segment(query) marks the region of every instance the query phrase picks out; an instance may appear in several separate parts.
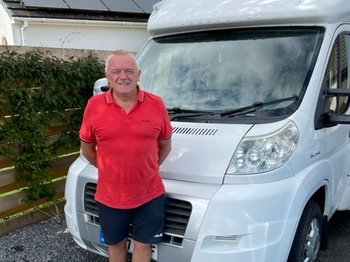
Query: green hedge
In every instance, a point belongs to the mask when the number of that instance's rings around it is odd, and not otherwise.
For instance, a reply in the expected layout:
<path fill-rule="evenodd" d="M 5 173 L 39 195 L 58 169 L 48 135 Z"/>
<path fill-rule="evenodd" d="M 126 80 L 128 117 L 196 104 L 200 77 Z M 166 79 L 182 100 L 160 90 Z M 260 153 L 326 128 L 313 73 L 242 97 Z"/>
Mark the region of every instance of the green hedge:
<path fill-rule="evenodd" d="M 60 150 L 79 146 L 78 132 L 84 108 L 88 98 L 92 95 L 92 88 L 95 81 L 103 76 L 104 65 L 98 58 L 90 56 L 80 58 L 72 57 L 67 60 L 46 56 L 39 52 L 31 52 L 20 54 L 13 52 L 0 53 L 0 153 L 8 158 L 15 169 L 15 175 L 17 180 L 26 192 L 27 201 L 31 202 L 44 198 L 52 201 L 56 195 L 51 183 L 50 160 L 54 159 Z M 54 132 L 57 136 L 51 136 Z"/>

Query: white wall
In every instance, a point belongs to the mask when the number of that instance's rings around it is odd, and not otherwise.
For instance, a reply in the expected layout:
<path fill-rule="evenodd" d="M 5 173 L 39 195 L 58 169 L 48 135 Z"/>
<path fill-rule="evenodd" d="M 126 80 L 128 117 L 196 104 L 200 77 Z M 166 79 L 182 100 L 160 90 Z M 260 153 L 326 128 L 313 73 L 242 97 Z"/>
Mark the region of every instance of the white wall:
<path fill-rule="evenodd" d="M 82 21 L 71 21 L 43 19 L 23 19 L 12 24 L 13 30 L 13 45 L 18 45 L 40 47 L 67 48 L 104 50 L 113 50 L 121 48 L 136 52 L 141 48 L 149 36 L 146 27 L 146 23 L 130 23 L 108 22 Z"/>
<path fill-rule="evenodd" d="M 12 33 L 11 22 L 10 18 L 1 5 L 0 6 L 0 44 L 5 44 L 4 40 L 5 42 L 6 40 L 7 44 L 13 44 L 12 38 L 13 40 Z"/>

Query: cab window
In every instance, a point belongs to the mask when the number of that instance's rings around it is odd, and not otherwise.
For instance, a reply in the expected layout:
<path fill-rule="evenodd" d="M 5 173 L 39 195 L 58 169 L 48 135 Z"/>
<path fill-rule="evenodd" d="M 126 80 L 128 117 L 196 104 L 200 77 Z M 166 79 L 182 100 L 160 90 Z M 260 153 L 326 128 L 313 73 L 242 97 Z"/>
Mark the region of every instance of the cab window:
<path fill-rule="evenodd" d="M 325 78 L 326 89 L 350 89 L 349 80 L 349 71 L 348 66 L 350 62 L 350 34 L 342 34 L 337 37 L 334 43 L 329 62 L 327 66 Z M 349 97 L 345 96 L 328 96 L 325 106 L 325 112 L 332 114 L 343 114 L 348 107 L 349 101 Z"/>

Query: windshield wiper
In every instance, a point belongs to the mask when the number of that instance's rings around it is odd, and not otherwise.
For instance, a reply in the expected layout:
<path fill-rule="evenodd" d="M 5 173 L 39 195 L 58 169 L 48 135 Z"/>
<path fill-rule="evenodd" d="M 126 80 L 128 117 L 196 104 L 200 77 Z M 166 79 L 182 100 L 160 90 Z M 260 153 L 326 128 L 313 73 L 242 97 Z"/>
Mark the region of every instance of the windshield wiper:
<path fill-rule="evenodd" d="M 208 111 L 199 110 L 189 109 L 178 107 L 174 107 L 170 108 L 167 108 L 168 113 L 170 114 L 187 113 L 195 113 L 202 112 L 206 112 Z"/>
<path fill-rule="evenodd" d="M 195 117 L 197 117 L 209 115 L 216 115 L 222 117 L 231 117 L 248 114 L 269 105 L 277 104 L 285 101 L 294 100 L 298 99 L 298 95 L 294 95 L 294 96 L 284 98 L 270 101 L 266 102 L 257 102 L 245 107 L 238 108 L 225 111 L 209 111 L 201 110 L 187 109 L 179 107 L 166 108 L 171 116 L 170 119 L 172 121 L 176 119 Z"/>
<path fill-rule="evenodd" d="M 298 96 L 296 95 L 293 96 L 270 101 L 264 102 L 256 102 L 248 106 L 235 109 L 233 109 L 221 112 L 220 115 L 222 117 L 228 116 L 231 117 L 235 116 L 244 115 L 255 111 L 258 109 L 260 109 L 269 105 L 277 104 L 282 102 L 292 100 L 292 101 L 298 99 Z"/>
<path fill-rule="evenodd" d="M 200 116 L 217 114 L 217 112 L 201 110 L 186 109 L 179 107 L 175 107 L 171 108 L 167 108 L 168 112 L 171 116 L 170 120 L 173 121 L 171 120 L 182 118 L 191 117 L 195 117 Z"/>

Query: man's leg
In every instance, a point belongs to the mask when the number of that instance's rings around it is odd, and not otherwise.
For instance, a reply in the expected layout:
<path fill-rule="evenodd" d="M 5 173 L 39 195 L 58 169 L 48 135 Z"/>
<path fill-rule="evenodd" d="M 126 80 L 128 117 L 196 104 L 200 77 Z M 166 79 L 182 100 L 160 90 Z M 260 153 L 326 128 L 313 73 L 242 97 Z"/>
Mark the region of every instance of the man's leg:
<path fill-rule="evenodd" d="M 150 262 L 151 260 L 152 251 L 151 248 L 151 244 L 141 243 L 143 242 L 134 241 L 134 247 L 132 259 L 132 262 Z"/>
<path fill-rule="evenodd" d="M 125 239 L 116 244 L 110 245 L 108 245 L 108 248 L 109 262 L 126 262 L 127 260 L 127 239 Z"/>
<path fill-rule="evenodd" d="M 98 206 L 100 223 L 104 238 L 104 242 L 108 246 L 109 262 L 126 262 L 127 256 L 127 238 L 129 234 L 129 229 L 130 221 L 133 211 L 126 209 L 117 209 L 109 207 L 103 204 L 98 202 Z"/>
<path fill-rule="evenodd" d="M 157 244 L 162 241 L 164 222 L 165 206 L 166 196 L 162 195 L 139 207 L 135 211 L 132 226 L 132 236 L 134 243 L 133 262 L 151 262 L 152 252 L 151 243 Z"/>

